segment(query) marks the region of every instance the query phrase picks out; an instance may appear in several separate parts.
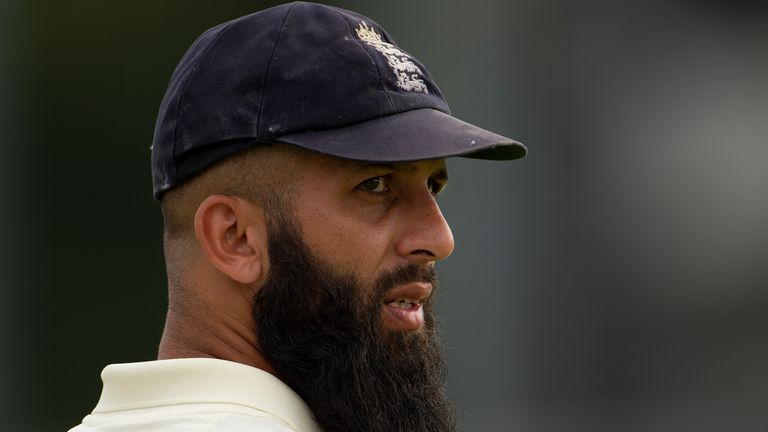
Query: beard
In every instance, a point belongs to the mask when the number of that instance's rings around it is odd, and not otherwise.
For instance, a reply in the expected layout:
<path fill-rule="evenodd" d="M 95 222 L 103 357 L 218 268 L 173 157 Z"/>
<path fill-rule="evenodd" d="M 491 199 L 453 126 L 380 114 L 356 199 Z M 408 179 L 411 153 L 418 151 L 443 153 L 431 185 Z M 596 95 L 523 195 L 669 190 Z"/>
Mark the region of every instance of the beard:
<path fill-rule="evenodd" d="M 314 256 L 302 239 L 298 227 L 284 222 L 271 226 L 269 240 L 270 268 L 268 278 L 254 300 L 254 313 L 259 350 L 277 372 L 279 378 L 296 392 L 312 411 L 319 426 L 327 432 L 360 431 L 372 432 L 379 431 L 455 431 L 454 408 L 445 391 L 445 364 L 433 309 L 432 297 L 422 302 L 425 320 L 422 328 L 411 331 L 391 331 L 384 329 L 381 316 L 385 293 L 391 288 L 410 282 L 427 282 L 437 289 L 436 277 L 431 266 L 406 265 L 381 275 L 371 286 L 366 286 L 353 275 L 334 270 Z"/>

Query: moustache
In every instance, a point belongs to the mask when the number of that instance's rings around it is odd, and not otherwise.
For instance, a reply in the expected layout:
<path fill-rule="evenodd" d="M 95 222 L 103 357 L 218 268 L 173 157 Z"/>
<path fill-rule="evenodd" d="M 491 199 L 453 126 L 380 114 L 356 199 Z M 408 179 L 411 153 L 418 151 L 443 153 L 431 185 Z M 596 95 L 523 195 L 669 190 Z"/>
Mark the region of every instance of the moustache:
<path fill-rule="evenodd" d="M 397 286 L 417 282 L 430 284 L 433 288 L 432 292 L 425 302 L 431 300 L 437 287 L 437 276 L 433 266 L 422 266 L 414 264 L 407 264 L 398 267 L 381 275 L 376 279 L 374 293 L 374 300 L 383 300 L 387 292 Z"/>

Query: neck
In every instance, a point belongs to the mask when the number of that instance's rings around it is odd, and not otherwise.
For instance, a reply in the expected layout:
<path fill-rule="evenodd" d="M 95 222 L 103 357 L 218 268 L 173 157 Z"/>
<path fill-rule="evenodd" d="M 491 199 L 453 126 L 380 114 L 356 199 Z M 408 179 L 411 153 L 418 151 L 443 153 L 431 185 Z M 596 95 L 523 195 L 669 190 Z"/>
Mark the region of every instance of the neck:
<path fill-rule="evenodd" d="M 168 312 L 164 329 L 159 348 L 158 359 L 195 358 L 216 358 L 241 363 L 264 370 L 274 375 L 275 371 L 257 348 L 255 325 L 249 307 L 239 313 L 231 308 L 195 307 L 188 302 L 181 304 L 172 300 Z"/>

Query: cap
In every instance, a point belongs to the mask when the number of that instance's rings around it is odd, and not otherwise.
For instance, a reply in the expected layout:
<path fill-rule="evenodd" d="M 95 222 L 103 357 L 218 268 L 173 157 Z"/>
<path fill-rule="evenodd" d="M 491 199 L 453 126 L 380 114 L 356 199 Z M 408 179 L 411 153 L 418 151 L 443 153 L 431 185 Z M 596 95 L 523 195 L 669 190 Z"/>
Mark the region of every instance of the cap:
<path fill-rule="evenodd" d="M 223 23 L 204 32 L 189 48 L 174 71 L 159 111 L 152 148 L 153 194 L 157 200 L 167 191 L 229 155 L 254 146 L 277 142 L 288 143 L 321 153 L 348 159 L 379 162 L 409 161 L 457 156 L 502 160 L 521 158 L 527 149 L 519 142 L 469 124 L 451 116 L 447 103 L 424 65 L 397 45 L 390 35 L 371 19 L 357 13 L 334 7 L 304 2 L 281 5 Z"/>

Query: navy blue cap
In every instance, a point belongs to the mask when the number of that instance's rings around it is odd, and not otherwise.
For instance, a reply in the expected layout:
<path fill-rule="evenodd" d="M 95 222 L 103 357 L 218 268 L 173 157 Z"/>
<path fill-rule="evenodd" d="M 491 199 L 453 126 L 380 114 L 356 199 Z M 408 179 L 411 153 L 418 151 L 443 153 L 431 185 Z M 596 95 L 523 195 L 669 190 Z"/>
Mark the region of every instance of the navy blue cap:
<path fill-rule="evenodd" d="M 152 148 L 153 196 L 159 200 L 165 192 L 231 154 L 265 143 L 288 143 L 321 153 L 348 159 L 382 162 L 410 161 L 455 156 L 502 160 L 521 158 L 527 149 L 517 141 L 482 129 L 452 117 L 443 96 L 424 65 L 396 45 L 392 37 L 371 19 L 359 14 L 334 7 L 304 2 L 295 2 L 274 7 L 221 24 L 206 31 L 189 48 L 175 70 L 160 108 Z"/>

